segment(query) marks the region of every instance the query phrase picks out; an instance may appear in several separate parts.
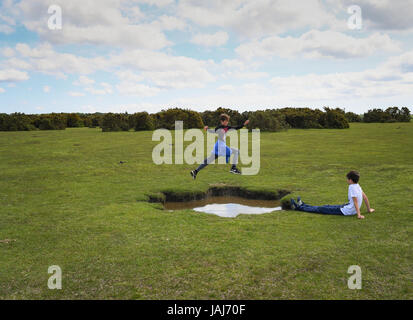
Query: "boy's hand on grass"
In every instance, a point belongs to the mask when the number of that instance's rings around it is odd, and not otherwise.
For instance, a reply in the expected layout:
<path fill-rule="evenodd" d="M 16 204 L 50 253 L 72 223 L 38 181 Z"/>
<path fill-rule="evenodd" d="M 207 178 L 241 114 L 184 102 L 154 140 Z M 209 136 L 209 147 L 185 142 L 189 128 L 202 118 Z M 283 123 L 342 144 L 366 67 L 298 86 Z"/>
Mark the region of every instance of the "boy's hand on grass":
<path fill-rule="evenodd" d="M 372 213 L 376 210 L 372 208 L 371 208 L 367 211 L 370 213 Z"/>
<path fill-rule="evenodd" d="M 362 215 L 358 215 L 358 219 L 363 219 L 366 218 Z"/>

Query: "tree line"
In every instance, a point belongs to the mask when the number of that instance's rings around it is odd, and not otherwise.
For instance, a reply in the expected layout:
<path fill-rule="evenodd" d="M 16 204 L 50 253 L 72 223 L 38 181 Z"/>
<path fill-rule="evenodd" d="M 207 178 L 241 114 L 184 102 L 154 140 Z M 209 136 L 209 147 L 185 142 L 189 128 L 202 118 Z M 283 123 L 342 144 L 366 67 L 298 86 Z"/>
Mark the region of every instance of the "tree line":
<path fill-rule="evenodd" d="M 258 128 L 262 131 L 279 131 L 291 128 L 315 128 L 319 129 L 328 128 L 344 129 L 349 127 L 350 122 L 409 122 L 411 118 L 409 109 L 405 107 L 391 107 L 384 110 L 380 109 L 372 109 L 361 115 L 338 108 L 332 109 L 325 106 L 324 110 L 305 108 L 287 108 L 240 112 L 227 108 L 219 108 L 214 111 L 197 112 L 189 109 L 174 108 L 165 110 L 152 114 L 145 112 L 140 112 L 132 114 L 124 113 L 95 113 L 91 114 L 77 113 L 26 114 L 22 113 L 14 113 L 10 114 L 0 113 L 0 131 L 58 130 L 77 127 L 101 128 L 103 132 L 116 131 L 146 131 L 161 128 L 174 129 L 175 121 L 183 121 L 184 129 L 195 128 L 202 128 L 206 125 L 214 128 L 219 122 L 219 115 L 226 112 L 231 118 L 232 125 L 242 124 L 247 119 L 251 119 L 247 129 Z"/>

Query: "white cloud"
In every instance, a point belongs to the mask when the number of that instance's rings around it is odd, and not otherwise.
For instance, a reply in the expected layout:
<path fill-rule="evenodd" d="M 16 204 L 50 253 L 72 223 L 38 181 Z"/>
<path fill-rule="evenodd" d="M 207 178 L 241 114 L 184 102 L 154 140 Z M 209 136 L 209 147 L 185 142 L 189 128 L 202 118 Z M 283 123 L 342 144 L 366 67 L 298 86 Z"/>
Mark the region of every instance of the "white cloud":
<path fill-rule="evenodd" d="M 31 70 L 31 64 L 26 61 L 25 60 L 13 57 L 7 60 L 6 61 L 6 65 L 10 68 L 16 69 Z"/>
<path fill-rule="evenodd" d="M 85 96 L 85 93 L 79 92 L 72 92 L 74 91 L 68 93 L 70 96 L 77 97 Z"/>
<path fill-rule="evenodd" d="M 374 30 L 372 29 L 391 31 L 413 31 L 413 1 L 409 0 L 401 0 L 397 1 L 387 0 L 357 0 L 356 2 L 353 0 L 341 0 L 335 5 L 337 6 L 341 4 L 344 8 L 356 4 L 361 7 L 362 11 L 363 25 L 363 29 L 368 30 Z"/>
<path fill-rule="evenodd" d="M 191 40 L 192 43 L 203 46 L 211 47 L 218 46 L 216 47 L 221 46 L 227 43 L 229 37 L 227 33 L 223 31 L 219 31 L 213 34 L 198 34 L 194 36 Z"/>
<path fill-rule="evenodd" d="M 45 43 L 33 48 L 26 44 L 16 44 L 16 50 L 22 59 L 13 58 L 8 60 L 11 65 L 17 65 L 21 68 L 28 70 L 32 70 L 48 74 L 52 74 L 62 78 L 66 77 L 66 74 L 81 74 L 78 80 L 72 83 L 75 85 L 92 87 L 90 86 L 95 83 L 93 79 L 88 78 L 85 74 L 89 74 L 99 71 L 115 71 L 122 81 L 128 81 L 139 82 L 143 80 L 149 81 L 156 86 L 164 88 L 202 87 L 207 83 L 215 80 L 215 78 L 209 71 L 210 68 L 216 67 L 212 60 L 199 60 L 192 58 L 181 56 L 174 56 L 164 53 L 145 50 L 134 50 L 130 51 L 126 50 L 118 54 L 114 54 L 108 57 L 103 57 L 87 58 L 71 54 L 59 53 L 53 50 L 50 44 Z M 104 92 L 97 89 L 90 88 L 89 92 L 97 94 Z"/>
<path fill-rule="evenodd" d="M 311 74 L 299 76 L 279 77 L 273 77 L 270 82 L 273 86 L 276 93 L 286 99 L 306 101 L 323 100 L 340 100 L 359 98 L 370 98 L 398 96 L 412 94 L 411 88 L 413 81 L 413 52 L 409 52 L 397 57 L 390 58 L 376 68 L 357 72 L 333 73 L 320 75 L 318 74 Z M 297 92 L 300 93 L 298 98 Z"/>
<path fill-rule="evenodd" d="M 100 88 L 90 87 L 85 88 L 85 91 L 90 93 L 94 95 L 101 95 L 112 94 L 113 92 L 112 86 L 111 84 L 102 82 L 101 84 L 100 82 Z"/>
<path fill-rule="evenodd" d="M 89 74 L 99 70 L 106 70 L 108 66 L 107 61 L 104 57 L 87 58 L 66 53 L 61 53 L 54 51 L 53 47 L 48 43 L 43 43 L 32 49 L 29 45 L 22 43 L 16 44 L 16 50 L 21 57 L 21 59 L 15 61 L 20 62 L 24 59 L 26 65 L 21 67 L 25 69 L 41 72 L 47 74 L 51 74 L 61 78 L 65 78 L 67 74 Z"/>
<path fill-rule="evenodd" d="M 223 91 L 234 91 L 235 89 L 236 88 L 232 85 L 228 85 L 230 84 L 226 85 L 223 85 L 217 88 L 218 90 Z"/>
<path fill-rule="evenodd" d="M 151 25 L 157 27 L 161 30 L 169 30 L 167 31 L 176 30 L 184 30 L 186 26 L 186 25 L 185 21 L 176 17 L 172 16 L 162 15 L 155 21 L 151 23 Z"/>
<path fill-rule="evenodd" d="M 15 26 L 16 24 L 15 20 L 11 17 L 0 13 L 0 20 L 1 20 L 8 24 L 8 25 Z M 7 10 L 7 8 L 1 8 L 4 10 Z M 7 7 L 7 3 L 6 6 Z"/>
<path fill-rule="evenodd" d="M 158 87 L 165 88 L 187 88 L 202 87 L 207 83 L 215 80 L 215 78 L 208 70 L 216 65 L 211 61 L 204 61 L 182 56 L 173 56 L 159 52 L 149 52 L 145 50 L 134 50 L 110 57 L 111 64 L 124 68 L 130 71 L 121 71 L 118 75 L 123 80 L 134 83 L 139 82 L 143 79 Z M 129 70 L 135 70 L 140 72 L 139 77 Z"/>
<path fill-rule="evenodd" d="M 48 87 L 47 85 L 43 87 L 43 90 L 45 93 L 49 93 L 51 89 L 49 85 Z"/>
<path fill-rule="evenodd" d="M 173 1 L 175 0 L 135 0 L 135 2 L 140 3 L 157 6 L 160 7 L 164 7 L 169 5 L 175 2 Z"/>
<path fill-rule="evenodd" d="M 159 88 L 147 86 L 148 85 L 138 83 L 122 82 L 116 86 L 117 90 L 122 94 L 127 95 L 132 95 L 144 97 L 149 97 L 157 95 L 161 90 Z"/>
<path fill-rule="evenodd" d="M 29 79 L 27 72 L 23 72 L 18 70 L 12 69 L 2 69 L 4 70 L 0 70 L 0 82 L 15 82 L 24 81 Z"/>
<path fill-rule="evenodd" d="M 95 80 L 91 79 L 86 76 L 80 76 L 77 80 L 72 83 L 77 86 L 89 86 L 94 84 L 95 82 Z"/>
<path fill-rule="evenodd" d="M 102 82 L 100 84 L 108 94 L 114 93 L 113 92 L 112 85 L 108 83 Z"/>
<path fill-rule="evenodd" d="M 105 95 L 107 94 L 106 90 L 102 89 L 97 89 L 90 87 L 86 88 L 85 87 L 85 91 L 94 95 Z"/>
<path fill-rule="evenodd" d="M 15 53 L 13 49 L 9 47 L 5 47 L 7 48 L 3 48 L 2 51 L 2 55 L 8 58 L 9 58 L 13 57 Z"/>
<path fill-rule="evenodd" d="M 266 38 L 260 41 L 254 41 L 240 45 L 235 51 L 243 58 L 250 59 L 257 57 L 264 57 L 279 56 L 285 58 L 290 58 L 301 55 L 307 58 L 319 58 L 323 57 L 343 59 L 363 57 L 369 56 L 379 52 L 396 52 L 400 50 L 399 43 L 393 40 L 387 35 L 375 33 L 365 38 L 355 38 L 339 32 L 311 30 L 296 38 L 291 36 L 285 37 L 274 36 Z"/>
<path fill-rule="evenodd" d="M 158 87 L 167 88 L 200 88 L 204 87 L 205 83 L 213 81 L 214 77 L 208 73 L 209 72 L 203 69 L 197 70 L 187 70 L 153 71 L 148 71 L 142 72 L 143 77 L 148 80 L 154 84 Z"/>
<path fill-rule="evenodd" d="M 119 0 L 100 0 L 98 4 L 94 1 L 88 0 L 55 1 L 54 3 L 61 6 L 63 14 L 63 26 L 61 30 L 50 31 L 46 22 L 45 24 L 45 13 L 50 4 L 50 0 L 32 0 L 30 1 L 23 1 L 17 4 L 19 11 L 19 18 L 28 30 L 36 32 L 42 39 L 55 44 L 86 44 L 112 46 L 131 48 L 160 49 L 172 44 L 161 31 L 163 27 L 170 28 L 173 24 L 172 18 L 168 20 L 153 24 L 145 22 L 137 23 L 136 22 L 145 18 L 138 8 L 131 8 L 125 1 Z M 174 27 L 180 27 L 176 25 Z"/>
<path fill-rule="evenodd" d="M 243 60 L 235 59 L 223 59 L 221 62 L 221 66 L 225 68 L 232 69 L 237 69 L 242 70 L 246 68 L 246 65 L 244 61 Z"/>
<path fill-rule="evenodd" d="M 0 33 L 9 34 L 10 34 L 14 32 L 14 28 L 13 28 L 9 26 L 4 24 L 0 24 Z"/>
<path fill-rule="evenodd" d="M 181 0 L 178 5 L 178 12 L 181 16 L 186 18 L 201 26 L 217 26 L 225 28 L 229 28 L 244 37 L 261 37 L 267 35 L 272 35 L 294 30 L 301 30 L 307 27 L 318 28 L 337 25 L 337 20 L 334 14 L 325 7 L 321 1 L 316 0 L 296 1 L 274 0 L 243 0 L 231 1 L 211 0 L 207 1 L 191 0 Z"/>
<path fill-rule="evenodd" d="M 231 71 L 224 74 L 223 77 L 227 79 L 247 80 L 255 80 L 268 77 L 270 75 L 266 72 L 250 71 Z"/>
<path fill-rule="evenodd" d="M 130 70 L 121 70 L 123 71 L 119 71 L 115 74 L 119 77 L 118 78 L 124 81 L 135 82 L 140 82 L 144 80 L 144 77 L 141 75 L 136 74 Z"/>

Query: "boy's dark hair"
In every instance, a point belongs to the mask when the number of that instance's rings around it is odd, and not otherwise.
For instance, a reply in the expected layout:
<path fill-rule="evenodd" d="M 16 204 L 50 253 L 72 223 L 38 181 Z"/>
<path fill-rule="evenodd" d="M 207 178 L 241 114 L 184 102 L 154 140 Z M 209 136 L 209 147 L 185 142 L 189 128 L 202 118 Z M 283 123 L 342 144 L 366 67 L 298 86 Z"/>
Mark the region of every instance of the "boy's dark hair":
<path fill-rule="evenodd" d="M 220 117 L 220 121 L 229 121 L 230 117 L 228 114 L 221 114 Z"/>
<path fill-rule="evenodd" d="M 354 182 L 354 183 L 358 183 L 360 176 L 359 172 L 355 171 L 349 171 L 351 172 L 347 173 L 346 177 Z"/>

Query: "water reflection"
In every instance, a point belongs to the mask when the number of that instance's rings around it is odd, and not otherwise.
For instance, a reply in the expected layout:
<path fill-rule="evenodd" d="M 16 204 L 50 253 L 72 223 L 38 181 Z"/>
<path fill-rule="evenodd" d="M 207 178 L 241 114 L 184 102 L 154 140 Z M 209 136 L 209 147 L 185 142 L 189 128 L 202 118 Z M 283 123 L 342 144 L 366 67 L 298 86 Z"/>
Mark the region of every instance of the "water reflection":
<path fill-rule="evenodd" d="M 280 202 L 271 200 L 253 200 L 236 197 L 228 197 L 212 197 L 202 200 L 183 202 L 167 202 L 164 206 L 166 210 L 174 210 L 193 209 L 194 211 L 217 215 L 221 217 L 228 217 L 232 218 L 237 216 L 240 214 L 259 214 L 268 213 L 274 211 L 281 210 Z"/>

